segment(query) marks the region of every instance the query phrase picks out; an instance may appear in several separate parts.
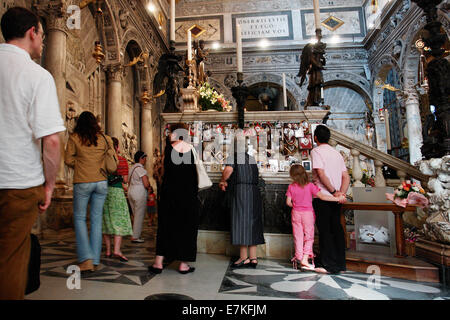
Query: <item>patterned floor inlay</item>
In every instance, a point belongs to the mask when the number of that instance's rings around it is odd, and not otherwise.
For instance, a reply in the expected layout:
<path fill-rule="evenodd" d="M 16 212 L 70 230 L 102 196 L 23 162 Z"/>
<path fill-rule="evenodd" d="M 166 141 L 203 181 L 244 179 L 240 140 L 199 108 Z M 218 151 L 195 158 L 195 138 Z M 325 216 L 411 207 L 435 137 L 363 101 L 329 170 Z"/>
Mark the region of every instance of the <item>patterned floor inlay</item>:
<path fill-rule="evenodd" d="M 450 291 L 441 284 L 418 282 L 380 276 L 379 282 L 371 281 L 371 275 L 352 272 L 347 272 L 337 275 L 322 275 L 311 272 L 302 272 L 293 269 L 291 264 L 287 261 L 264 259 L 260 259 L 257 268 L 235 269 L 230 268 L 233 258 L 228 263 L 225 273 L 217 276 L 220 288 L 217 292 L 217 282 L 211 284 L 215 293 L 229 297 L 229 299 L 247 297 L 251 299 L 265 298 L 349 300 L 450 300 Z M 83 280 L 111 285 L 111 291 L 116 284 L 135 286 L 144 286 L 156 276 L 146 269 L 154 261 L 156 228 L 145 227 L 142 236 L 146 241 L 140 244 L 131 243 L 128 236 L 122 242 L 122 253 L 128 258 L 130 262 L 121 262 L 117 259 L 104 257 L 105 251 L 103 247 L 101 262 L 98 269 L 94 272 L 81 275 Z M 68 275 L 67 270 L 69 266 L 77 264 L 75 236 L 60 241 L 50 240 L 41 240 L 42 253 L 41 258 L 41 275 L 51 277 L 67 279 Z M 160 297 L 156 291 L 153 295 L 147 294 L 145 299 L 193 299 L 182 292 L 177 292 L 174 285 L 172 292 Z M 190 283 L 188 278 L 183 278 L 187 285 L 195 291 L 198 283 L 194 282 Z M 121 297 L 118 290 L 118 298 L 127 299 L 127 297 Z M 180 294 L 184 297 L 169 296 Z M 165 265 L 169 265 L 171 261 L 166 261 Z M 209 268 L 206 264 L 201 268 Z"/>
<path fill-rule="evenodd" d="M 289 262 L 259 259 L 259 263 L 256 269 L 249 268 L 241 269 L 230 269 L 231 261 L 218 292 L 226 294 L 243 294 L 255 297 L 261 296 L 265 297 L 282 298 L 342 300 L 393 300 L 397 299 L 410 300 L 435 300 L 450 299 L 450 293 L 442 284 L 426 283 L 397 279 L 381 276 L 378 282 L 372 280 L 374 276 L 349 271 L 338 275 L 317 274 L 312 272 L 301 272 L 292 268 Z"/>
<path fill-rule="evenodd" d="M 148 265 L 154 260 L 155 252 L 155 228 L 145 228 L 142 237 L 148 241 L 138 244 L 132 243 L 126 237 L 123 241 L 121 251 L 129 260 L 128 262 L 121 262 L 117 259 L 113 258 L 107 258 L 104 256 L 105 248 L 103 247 L 102 255 L 100 265 L 96 271 L 82 275 L 82 279 L 86 280 L 142 286 L 152 279 L 154 275 L 148 272 Z M 68 277 L 67 270 L 69 266 L 77 264 L 76 245 L 74 238 L 61 241 L 41 241 L 41 275 L 48 276 L 66 278 Z"/>
<path fill-rule="evenodd" d="M 170 293 L 166 293 L 162 294 L 157 294 L 151 295 L 145 298 L 144 300 L 163 300 L 161 301 L 170 300 L 194 300 L 193 298 L 185 295 Z"/>

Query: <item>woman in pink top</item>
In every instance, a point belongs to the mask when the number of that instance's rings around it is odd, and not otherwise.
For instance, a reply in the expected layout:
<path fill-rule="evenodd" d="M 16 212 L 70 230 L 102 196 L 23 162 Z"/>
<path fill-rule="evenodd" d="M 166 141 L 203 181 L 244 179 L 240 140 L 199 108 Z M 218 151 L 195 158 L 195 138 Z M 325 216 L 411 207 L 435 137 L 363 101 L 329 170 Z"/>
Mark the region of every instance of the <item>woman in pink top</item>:
<path fill-rule="evenodd" d="M 295 251 L 295 255 L 292 260 L 294 268 L 296 268 L 299 261 L 302 269 L 314 271 L 313 253 L 314 231 L 315 216 L 312 204 L 313 197 L 317 197 L 325 201 L 339 201 L 338 197 L 326 195 L 320 191 L 319 187 L 309 182 L 308 176 L 303 166 L 298 164 L 291 165 L 289 173 L 293 181 L 289 186 L 286 194 L 287 198 L 286 202 L 288 206 L 292 207 L 291 219 L 292 225 Z M 308 262 L 310 257 L 313 263 Z"/>

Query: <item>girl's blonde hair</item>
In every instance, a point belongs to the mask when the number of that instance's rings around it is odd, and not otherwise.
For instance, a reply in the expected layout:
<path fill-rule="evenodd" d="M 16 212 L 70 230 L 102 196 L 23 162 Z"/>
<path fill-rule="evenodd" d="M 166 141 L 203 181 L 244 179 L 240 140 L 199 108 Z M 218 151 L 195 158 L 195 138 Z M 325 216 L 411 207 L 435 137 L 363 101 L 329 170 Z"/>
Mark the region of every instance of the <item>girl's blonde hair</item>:
<path fill-rule="evenodd" d="M 298 164 L 293 164 L 290 168 L 290 169 L 289 173 L 294 182 L 303 187 L 309 183 L 309 178 L 307 173 L 305 169 L 302 165 Z"/>

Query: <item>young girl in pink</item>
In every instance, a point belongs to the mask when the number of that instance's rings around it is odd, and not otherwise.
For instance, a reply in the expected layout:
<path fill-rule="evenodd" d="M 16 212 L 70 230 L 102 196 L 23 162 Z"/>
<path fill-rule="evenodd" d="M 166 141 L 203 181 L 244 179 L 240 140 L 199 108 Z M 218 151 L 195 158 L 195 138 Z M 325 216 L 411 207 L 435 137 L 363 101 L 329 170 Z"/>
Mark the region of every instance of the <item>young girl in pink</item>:
<path fill-rule="evenodd" d="M 337 202 L 341 198 L 326 195 L 320 192 L 320 188 L 310 182 L 306 171 L 302 165 L 295 164 L 291 166 L 289 173 L 293 181 L 289 186 L 286 194 L 287 198 L 286 203 L 288 206 L 292 207 L 291 218 L 295 251 L 295 255 L 292 259 L 293 267 L 297 269 L 297 264 L 300 263 L 302 269 L 307 270 L 314 271 L 315 268 L 313 258 L 314 226 L 315 220 L 315 216 L 312 204 L 313 197 L 317 197 L 325 201 L 333 201 Z M 313 263 L 308 262 L 310 257 Z"/>

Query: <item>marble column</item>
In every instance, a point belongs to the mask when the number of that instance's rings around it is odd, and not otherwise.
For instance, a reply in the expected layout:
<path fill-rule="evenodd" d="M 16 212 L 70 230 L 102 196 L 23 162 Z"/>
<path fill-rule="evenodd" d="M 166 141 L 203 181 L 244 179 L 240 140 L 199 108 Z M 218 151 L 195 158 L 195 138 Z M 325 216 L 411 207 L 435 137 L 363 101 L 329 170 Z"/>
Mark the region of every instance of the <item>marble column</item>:
<path fill-rule="evenodd" d="M 148 159 L 146 163 L 146 169 L 148 172 L 150 178 L 152 175 L 153 151 L 153 142 L 152 119 L 152 107 L 151 102 L 146 104 L 141 103 L 142 108 L 141 123 L 141 150 L 145 152 L 148 156 Z"/>
<path fill-rule="evenodd" d="M 67 49 L 66 49 L 68 33 L 67 34 L 66 19 L 63 17 L 59 18 L 54 15 L 51 14 L 47 15 L 47 26 L 46 30 L 47 36 L 45 43 L 45 57 L 44 66 L 52 75 L 55 81 L 59 104 L 62 117 L 65 118 L 66 114 L 66 62 Z M 60 167 L 57 175 L 56 184 L 57 193 L 65 189 L 65 187 L 67 181 L 64 168 L 64 158 L 61 157 Z M 65 142 L 64 139 L 64 132 L 60 133 L 61 145 L 61 154 L 64 155 Z"/>
<path fill-rule="evenodd" d="M 406 109 L 406 115 L 408 127 L 408 139 L 409 145 L 410 163 L 413 164 L 418 161 L 422 160 L 421 146 L 423 145 L 422 128 L 421 118 L 420 116 L 419 99 L 418 94 L 415 88 L 407 88 L 407 94 L 408 96 L 405 103 Z"/>
<path fill-rule="evenodd" d="M 118 138 L 121 136 L 122 114 L 122 85 L 123 69 L 121 65 L 114 65 L 106 67 L 107 77 L 107 115 L 106 132 L 109 136 Z"/>

